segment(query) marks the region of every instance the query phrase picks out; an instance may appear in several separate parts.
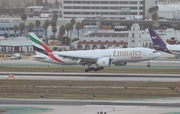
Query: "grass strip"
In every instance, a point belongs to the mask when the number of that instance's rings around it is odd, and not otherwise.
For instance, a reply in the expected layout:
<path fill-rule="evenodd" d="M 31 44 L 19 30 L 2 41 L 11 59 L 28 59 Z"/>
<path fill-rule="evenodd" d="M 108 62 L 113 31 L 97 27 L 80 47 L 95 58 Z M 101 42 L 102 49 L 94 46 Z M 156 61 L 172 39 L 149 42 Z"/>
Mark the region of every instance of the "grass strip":
<path fill-rule="evenodd" d="M 71 72 L 79 73 L 84 72 L 85 67 L 75 67 L 69 66 L 53 67 L 45 67 L 41 66 L 43 67 L 29 66 L 11 66 L 13 67 L 7 66 L 0 66 L 0 72 L 64 72 L 73 73 Z M 91 73 L 134 73 L 138 74 L 136 73 L 143 74 L 180 74 L 180 72 L 179 68 L 124 68 L 118 67 L 120 68 L 106 68 L 103 70 L 97 72 L 91 71 Z"/>
<path fill-rule="evenodd" d="M 37 80 L 39 81 L 29 80 L 0 80 L 0 97 L 3 98 L 26 98 L 30 99 L 39 98 L 43 96 L 44 98 L 53 99 L 79 99 L 86 100 L 90 99 L 105 100 L 111 100 L 132 99 L 139 99 L 160 98 L 175 97 L 179 97 L 180 94 L 178 90 L 178 85 L 180 85 L 176 82 L 144 82 L 140 81 L 134 82 L 127 81 L 129 82 L 119 81 L 114 82 L 108 81 L 69 81 L 71 80 L 63 81 L 54 81 L 48 80 L 50 81 L 41 80 L 43 81 Z"/>

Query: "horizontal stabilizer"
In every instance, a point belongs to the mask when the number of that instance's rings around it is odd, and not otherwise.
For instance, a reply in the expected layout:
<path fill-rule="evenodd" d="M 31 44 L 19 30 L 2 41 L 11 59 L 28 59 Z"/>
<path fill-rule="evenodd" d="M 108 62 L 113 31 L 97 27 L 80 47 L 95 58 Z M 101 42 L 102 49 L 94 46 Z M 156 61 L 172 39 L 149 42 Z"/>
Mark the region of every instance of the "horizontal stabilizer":
<path fill-rule="evenodd" d="M 36 56 L 31 56 L 30 59 L 46 59 L 46 57 L 38 56 L 34 55 Z"/>

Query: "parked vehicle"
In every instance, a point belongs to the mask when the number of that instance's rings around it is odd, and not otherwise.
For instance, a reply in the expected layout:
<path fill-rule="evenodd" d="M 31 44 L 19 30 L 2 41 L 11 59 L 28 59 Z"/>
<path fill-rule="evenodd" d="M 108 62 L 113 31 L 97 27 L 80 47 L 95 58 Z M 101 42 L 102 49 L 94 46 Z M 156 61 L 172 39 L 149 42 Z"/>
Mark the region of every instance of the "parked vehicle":
<path fill-rule="evenodd" d="M 12 60 L 14 60 L 21 59 L 21 55 L 18 53 L 13 54 L 10 58 Z"/>

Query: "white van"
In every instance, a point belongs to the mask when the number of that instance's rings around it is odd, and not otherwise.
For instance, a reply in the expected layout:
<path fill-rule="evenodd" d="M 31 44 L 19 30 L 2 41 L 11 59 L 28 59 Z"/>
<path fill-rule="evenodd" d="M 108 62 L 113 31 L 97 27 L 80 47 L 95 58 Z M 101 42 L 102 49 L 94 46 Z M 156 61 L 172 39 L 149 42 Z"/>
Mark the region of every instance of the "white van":
<path fill-rule="evenodd" d="M 10 58 L 12 60 L 14 60 L 21 59 L 21 55 L 18 53 L 13 54 Z"/>

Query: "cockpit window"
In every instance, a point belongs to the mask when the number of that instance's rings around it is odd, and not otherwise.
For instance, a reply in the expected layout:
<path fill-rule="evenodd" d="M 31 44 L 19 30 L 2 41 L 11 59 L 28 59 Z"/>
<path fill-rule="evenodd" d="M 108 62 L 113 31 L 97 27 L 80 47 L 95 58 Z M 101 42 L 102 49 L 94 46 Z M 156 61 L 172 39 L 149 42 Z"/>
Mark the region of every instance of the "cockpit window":
<path fill-rule="evenodd" d="M 157 53 L 159 51 L 153 51 L 153 53 Z"/>

